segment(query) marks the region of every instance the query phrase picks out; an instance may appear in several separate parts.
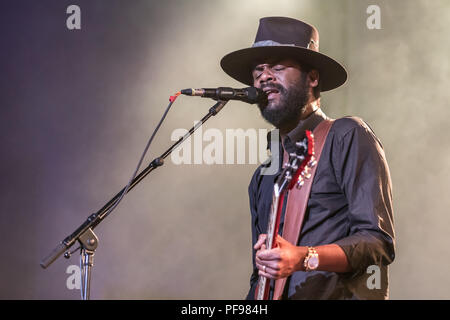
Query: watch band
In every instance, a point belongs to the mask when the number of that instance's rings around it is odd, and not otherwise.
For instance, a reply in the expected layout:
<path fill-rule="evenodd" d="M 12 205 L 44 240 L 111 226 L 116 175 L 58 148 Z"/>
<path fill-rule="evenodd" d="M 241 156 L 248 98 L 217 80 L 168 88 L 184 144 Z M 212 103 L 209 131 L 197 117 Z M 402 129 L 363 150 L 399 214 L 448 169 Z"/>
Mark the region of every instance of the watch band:
<path fill-rule="evenodd" d="M 308 247 L 308 251 L 307 255 L 304 260 L 304 265 L 305 271 L 310 271 L 315 270 L 318 268 L 319 264 L 319 257 L 317 252 L 315 248 L 313 247 Z"/>

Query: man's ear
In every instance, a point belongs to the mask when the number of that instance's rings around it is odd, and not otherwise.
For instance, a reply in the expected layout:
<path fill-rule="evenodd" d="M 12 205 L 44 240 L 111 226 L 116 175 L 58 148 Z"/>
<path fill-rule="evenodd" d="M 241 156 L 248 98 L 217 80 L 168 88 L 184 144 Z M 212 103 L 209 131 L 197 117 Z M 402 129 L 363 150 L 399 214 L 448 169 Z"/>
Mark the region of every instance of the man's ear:
<path fill-rule="evenodd" d="M 309 82 L 312 88 L 314 88 L 318 86 L 319 84 L 319 72 L 315 69 L 312 70 L 308 72 L 308 76 Z"/>

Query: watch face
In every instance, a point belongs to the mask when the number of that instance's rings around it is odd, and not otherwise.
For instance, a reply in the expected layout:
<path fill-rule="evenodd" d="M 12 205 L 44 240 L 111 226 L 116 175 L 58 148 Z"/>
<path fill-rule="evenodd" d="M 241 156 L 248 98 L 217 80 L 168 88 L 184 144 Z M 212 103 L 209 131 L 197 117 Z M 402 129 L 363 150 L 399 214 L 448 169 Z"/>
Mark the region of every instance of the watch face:
<path fill-rule="evenodd" d="M 317 255 L 315 255 L 311 256 L 308 260 L 308 268 L 312 270 L 313 270 L 317 268 L 319 263 L 319 260 Z"/>

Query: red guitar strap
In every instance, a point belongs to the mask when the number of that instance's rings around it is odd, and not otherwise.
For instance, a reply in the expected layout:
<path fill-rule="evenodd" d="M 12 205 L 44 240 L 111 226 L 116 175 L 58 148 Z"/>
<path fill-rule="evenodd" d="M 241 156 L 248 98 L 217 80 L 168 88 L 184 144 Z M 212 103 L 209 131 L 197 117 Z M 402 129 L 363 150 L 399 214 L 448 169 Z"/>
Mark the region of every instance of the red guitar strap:
<path fill-rule="evenodd" d="M 334 120 L 322 120 L 313 131 L 314 139 L 314 152 L 317 163 L 311 170 L 311 179 L 305 179 L 304 185 L 299 190 L 295 187 L 289 191 L 287 202 L 282 237 L 291 243 L 297 245 L 302 225 L 315 172 L 319 162 L 321 154 L 326 138 Z M 280 300 L 286 283 L 287 278 L 283 278 L 275 281 L 273 300 Z M 284 163 L 288 160 L 288 155 L 286 151 L 284 151 Z"/>

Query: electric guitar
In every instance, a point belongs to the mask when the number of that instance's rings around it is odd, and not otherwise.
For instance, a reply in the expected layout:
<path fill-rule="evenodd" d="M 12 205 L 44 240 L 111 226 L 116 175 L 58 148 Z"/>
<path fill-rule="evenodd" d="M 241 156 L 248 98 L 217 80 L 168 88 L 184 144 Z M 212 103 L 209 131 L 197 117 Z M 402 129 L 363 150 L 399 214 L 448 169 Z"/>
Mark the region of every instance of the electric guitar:
<path fill-rule="evenodd" d="M 305 179 L 311 178 L 310 170 L 316 163 L 314 155 L 314 138 L 312 132 L 307 129 L 305 138 L 301 141 L 295 143 L 295 152 L 289 154 L 289 159 L 275 183 L 273 189 L 272 203 L 267 231 L 266 248 L 271 249 L 275 247 L 275 240 L 279 230 L 279 225 L 285 196 L 286 192 L 295 186 L 299 189 L 303 186 Z M 269 296 L 270 282 L 268 278 L 260 275 L 255 295 L 257 300 L 268 300 Z"/>

